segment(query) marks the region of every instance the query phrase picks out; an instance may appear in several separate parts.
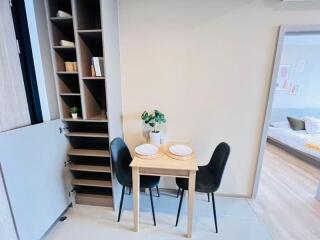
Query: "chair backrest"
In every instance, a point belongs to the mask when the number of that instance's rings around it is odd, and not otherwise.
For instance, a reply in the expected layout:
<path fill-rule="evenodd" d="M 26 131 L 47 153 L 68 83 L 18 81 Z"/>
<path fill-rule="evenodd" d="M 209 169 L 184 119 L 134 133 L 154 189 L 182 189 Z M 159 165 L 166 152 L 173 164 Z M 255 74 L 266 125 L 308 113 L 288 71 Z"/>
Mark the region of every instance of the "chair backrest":
<path fill-rule="evenodd" d="M 130 166 L 129 166 L 132 160 L 132 158 L 128 148 L 124 141 L 120 138 L 115 138 L 111 143 L 110 147 L 112 162 L 112 166 L 113 170 L 116 174 L 116 176 L 121 185 L 125 185 L 123 181 L 128 178 L 127 177 L 131 171 Z"/>
<path fill-rule="evenodd" d="M 212 173 L 214 184 L 217 188 L 219 188 L 223 174 L 225 168 L 230 152 L 230 147 L 227 143 L 223 142 L 219 144 L 214 151 L 214 152 L 208 165 L 207 165 L 210 170 L 211 174 Z"/>

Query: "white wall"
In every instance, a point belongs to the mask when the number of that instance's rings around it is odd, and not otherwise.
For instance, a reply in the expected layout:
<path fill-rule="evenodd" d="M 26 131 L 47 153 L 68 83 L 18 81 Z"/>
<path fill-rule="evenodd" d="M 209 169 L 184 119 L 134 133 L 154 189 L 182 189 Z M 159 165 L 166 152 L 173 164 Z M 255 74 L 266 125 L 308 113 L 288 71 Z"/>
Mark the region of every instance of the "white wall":
<path fill-rule="evenodd" d="M 250 196 L 251 195 L 257 161 L 258 151 L 272 70 L 272 66 L 279 25 L 302 24 L 315 24 L 320 22 L 320 3 L 313 2 L 285 3 L 278 0 L 226 0 L 222 1 L 202 0 L 134 0 L 120 0 L 119 12 L 120 16 L 120 39 L 122 78 L 124 126 L 125 138 L 131 148 L 143 141 L 140 115 L 145 109 L 149 110 L 157 108 L 165 113 L 168 119 L 167 129 L 169 140 L 181 140 L 191 142 L 195 148 L 200 165 L 208 161 L 215 146 L 222 141 L 227 141 L 231 146 L 231 154 L 222 183 L 220 193 Z"/>
<path fill-rule="evenodd" d="M 320 65 L 320 34 L 316 35 L 306 34 L 308 35 L 285 36 L 285 37 L 280 64 L 289 66 L 289 91 L 277 90 L 275 92 L 273 103 L 273 108 L 320 108 Z M 295 86 L 299 86 L 295 94 L 290 89 Z M 277 82 L 282 82 L 279 78 Z"/>
<path fill-rule="evenodd" d="M 1 156 L 0 161 L 14 217 L 16 224 L 19 237 L 22 240 L 39 239 L 48 229 L 66 208 L 70 202 L 68 193 L 71 189 L 70 184 L 70 173 L 68 169 L 64 167 L 64 163 L 69 144 L 65 136 L 59 133 L 59 127 L 63 125 L 60 120 L 55 120 L 10 131 L 0 133 L 0 148 Z"/>

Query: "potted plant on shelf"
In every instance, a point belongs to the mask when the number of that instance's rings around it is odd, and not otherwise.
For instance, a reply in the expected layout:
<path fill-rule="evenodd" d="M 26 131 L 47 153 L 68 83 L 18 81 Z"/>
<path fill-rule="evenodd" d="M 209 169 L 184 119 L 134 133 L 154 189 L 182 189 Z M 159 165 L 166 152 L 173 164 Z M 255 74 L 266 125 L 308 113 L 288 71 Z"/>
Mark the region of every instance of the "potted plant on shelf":
<path fill-rule="evenodd" d="M 78 117 L 78 113 L 79 109 L 78 108 L 74 106 L 75 107 L 71 107 L 70 110 L 69 110 L 73 119 L 77 119 Z"/>
<path fill-rule="evenodd" d="M 160 145 L 161 137 L 161 133 L 159 127 L 166 122 L 166 118 L 165 118 L 164 114 L 157 110 L 154 110 L 154 113 L 149 114 L 147 111 L 144 111 L 141 116 L 141 118 L 144 122 L 144 123 L 148 125 L 152 128 L 149 133 L 150 141 L 151 144 L 158 146 Z"/>

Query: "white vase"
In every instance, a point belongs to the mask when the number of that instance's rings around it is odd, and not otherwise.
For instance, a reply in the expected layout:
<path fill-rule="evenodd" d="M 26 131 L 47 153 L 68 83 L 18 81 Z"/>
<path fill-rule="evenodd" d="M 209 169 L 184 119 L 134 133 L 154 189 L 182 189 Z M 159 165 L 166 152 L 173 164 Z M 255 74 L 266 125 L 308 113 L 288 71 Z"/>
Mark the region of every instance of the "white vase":
<path fill-rule="evenodd" d="M 73 113 L 71 114 L 73 119 L 77 119 L 78 118 L 78 114 L 77 113 Z"/>
<path fill-rule="evenodd" d="M 152 144 L 156 146 L 160 146 L 161 142 L 161 132 L 156 132 L 150 131 L 149 135 L 150 139 L 150 144 Z"/>

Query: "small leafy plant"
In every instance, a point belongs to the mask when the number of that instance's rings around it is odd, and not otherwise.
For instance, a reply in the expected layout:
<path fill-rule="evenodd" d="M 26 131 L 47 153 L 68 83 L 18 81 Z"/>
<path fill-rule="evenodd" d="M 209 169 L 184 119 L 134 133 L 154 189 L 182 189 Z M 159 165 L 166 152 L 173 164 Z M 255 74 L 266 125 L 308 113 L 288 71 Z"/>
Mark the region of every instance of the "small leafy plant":
<path fill-rule="evenodd" d="M 164 114 L 157 110 L 154 110 L 154 113 L 149 114 L 147 111 L 144 111 L 141 116 L 141 119 L 147 124 L 151 127 L 153 128 L 152 132 L 157 133 L 160 131 L 156 129 L 158 128 L 157 127 L 164 123 L 166 123 L 166 119 L 164 115 Z"/>
<path fill-rule="evenodd" d="M 80 108 L 78 108 L 74 106 L 75 107 L 71 107 L 69 110 L 71 114 L 75 114 L 78 113 L 79 109 Z"/>

